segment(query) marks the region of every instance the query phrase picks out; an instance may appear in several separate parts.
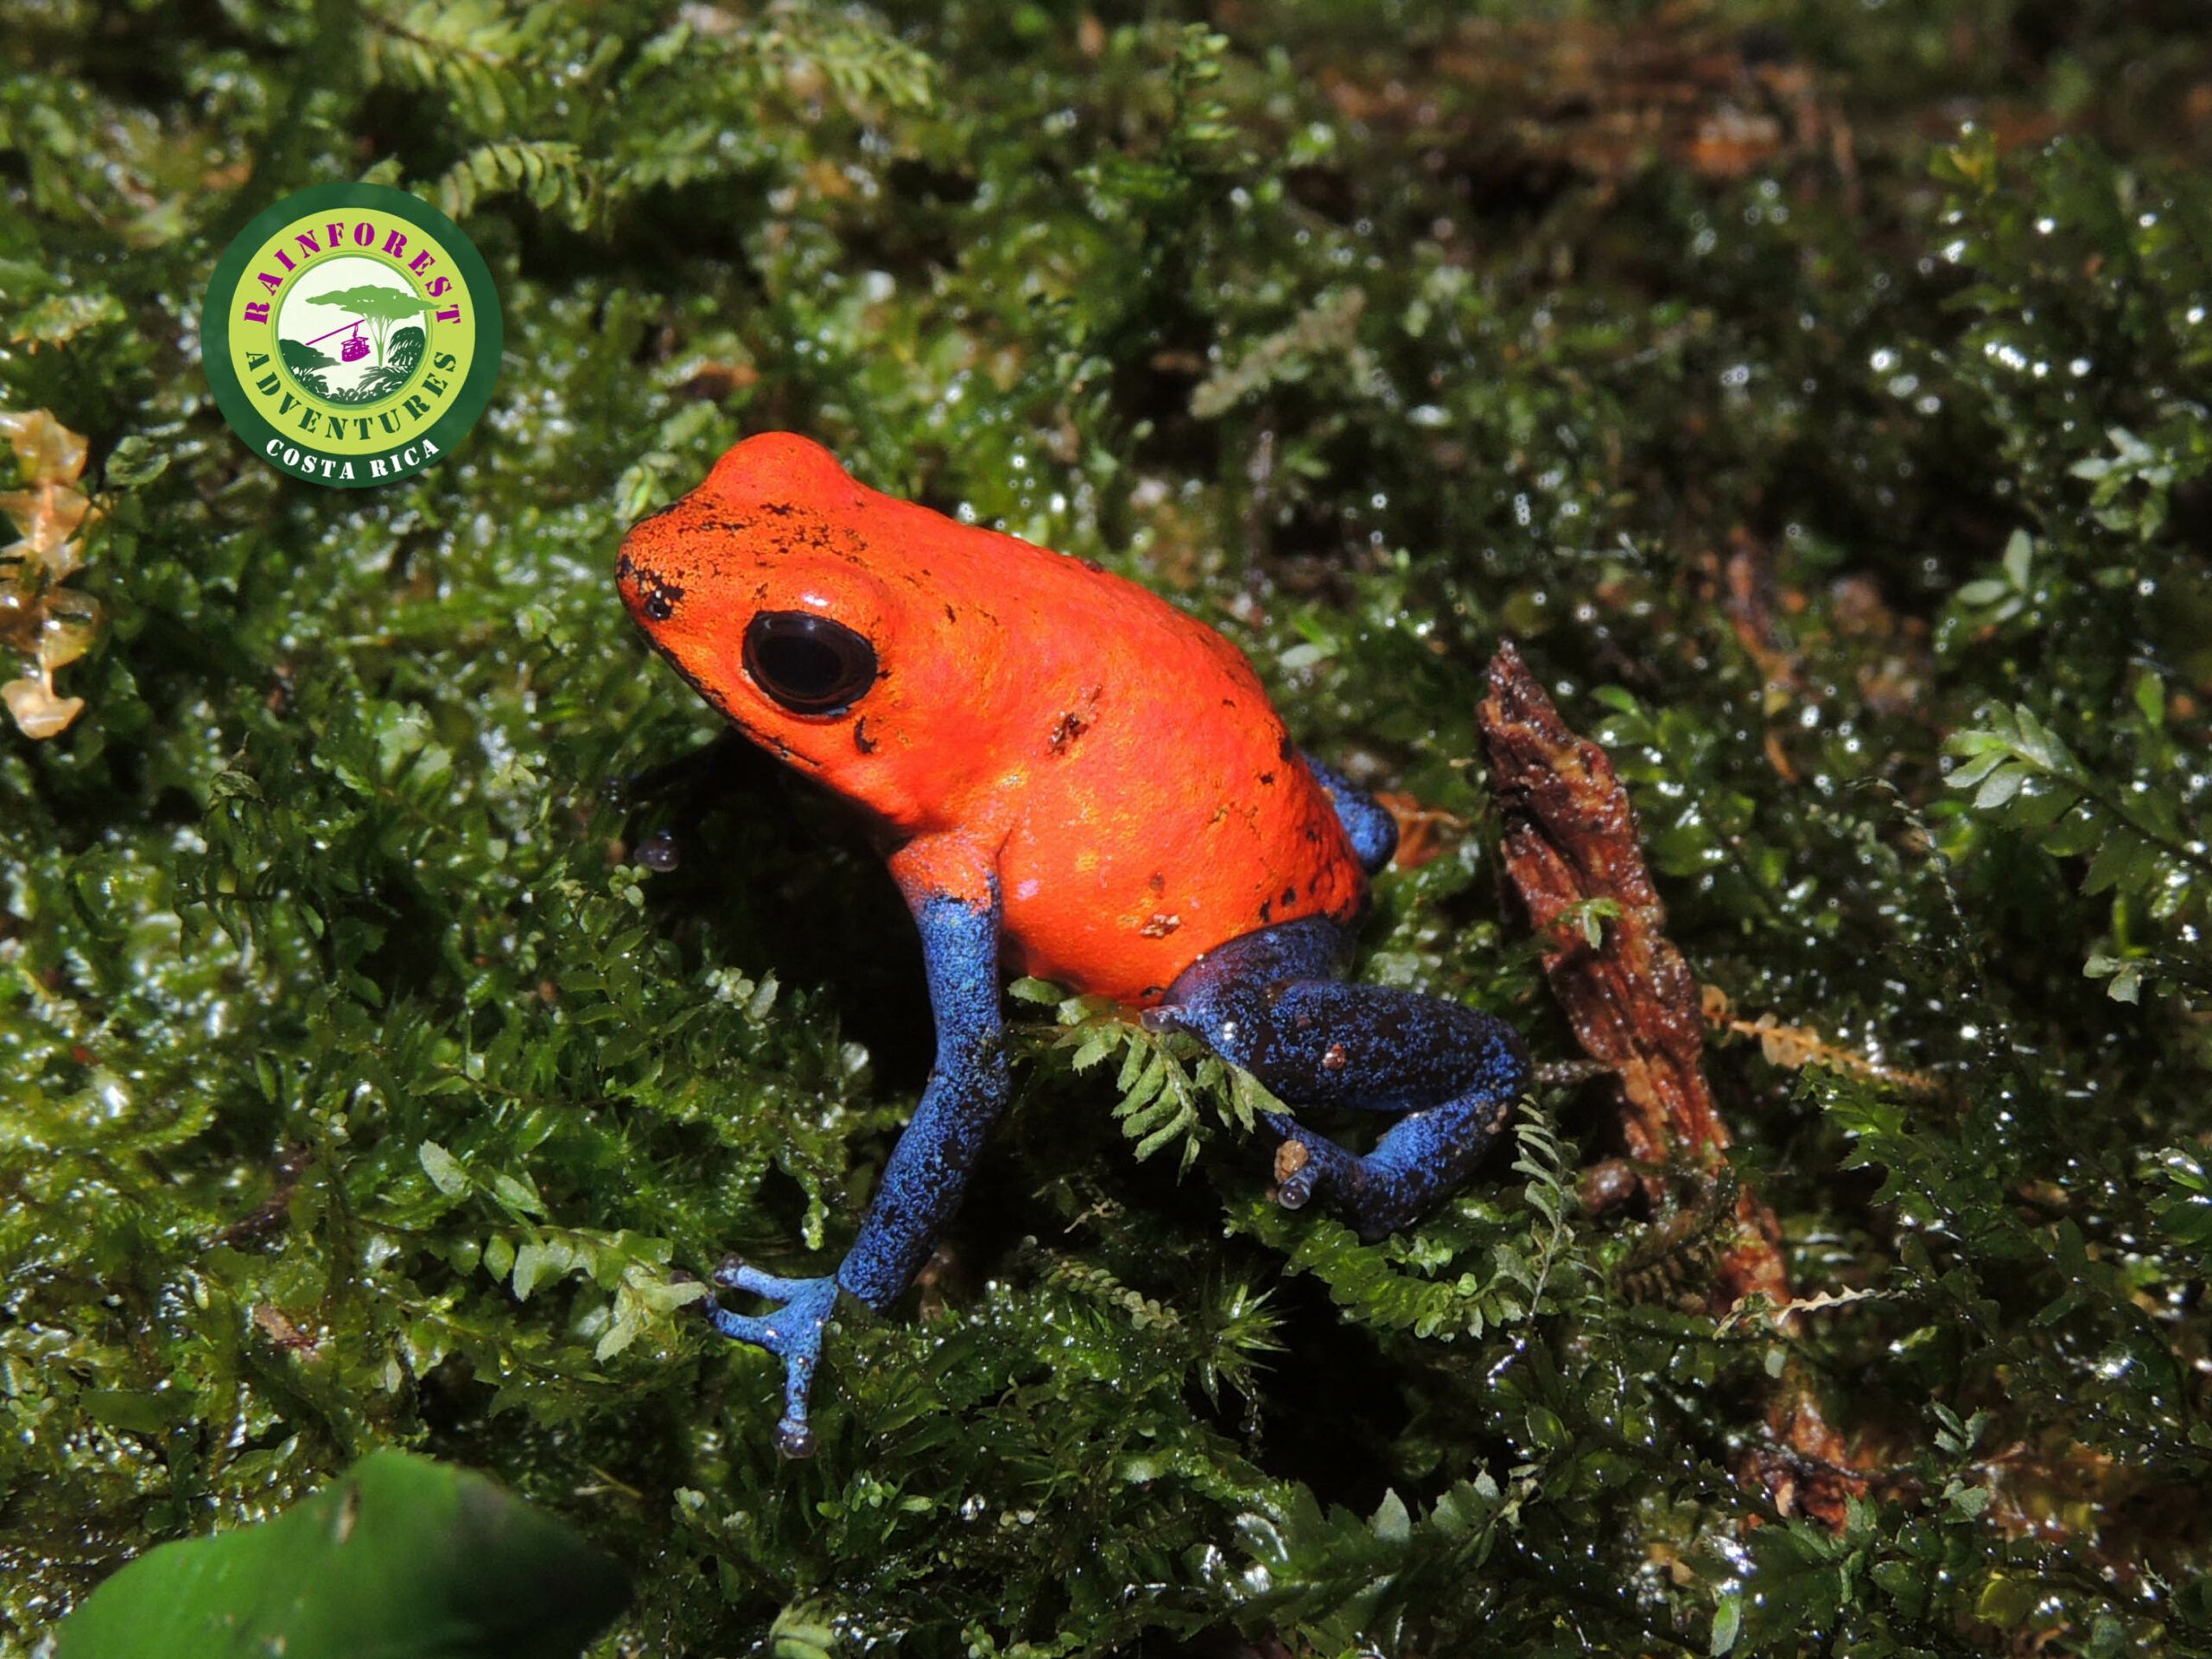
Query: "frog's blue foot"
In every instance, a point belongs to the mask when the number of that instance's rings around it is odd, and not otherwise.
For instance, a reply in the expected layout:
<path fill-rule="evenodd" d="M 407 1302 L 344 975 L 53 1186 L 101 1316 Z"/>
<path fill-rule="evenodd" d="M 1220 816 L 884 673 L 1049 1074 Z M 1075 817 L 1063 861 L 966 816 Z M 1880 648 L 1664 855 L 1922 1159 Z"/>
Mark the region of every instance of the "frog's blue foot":
<path fill-rule="evenodd" d="M 1301 1209 L 1316 1197 L 1327 1198 L 1345 1213 L 1363 1238 L 1373 1241 L 1407 1226 L 1435 1199 L 1460 1184 L 1484 1155 L 1510 1109 L 1512 1096 L 1476 1090 L 1433 1109 L 1406 1114 L 1365 1157 L 1353 1154 L 1285 1114 L 1262 1114 L 1265 1126 L 1282 1138 L 1275 1156 L 1276 1198 L 1286 1208 Z"/>
<path fill-rule="evenodd" d="M 766 1350 L 783 1360 L 785 1367 L 785 1409 L 778 1427 L 778 1448 L 788 1458 L 810 1457 L 816 1446 L 808 1421 L 810 1392 L 820 1355 L 824 1329 L 834 1313 L 840 1286 L 834 1277 L 800 1280 L 781 1278 L 757 1270 L 732 1255 L 717 1268 L 712 1279 L 718 1287 L 755 1294 L 779 1305 L 766 1315 L 749 1316 L 733 1313 L 710 1300 L 705 1306 L 713 1325 L 722 1336 Z"/>
<path fill-rule="evenodd" d="M 1275 1166 L 1278 1200 L 1294 1210 L 1324 1197 L 1343 1210 L 1364 1237 L 1374 1239 L 1408 1224 L 1425 1207 L 1465 1179 L 1489 1147 L 1531 1074 L 1519 1036 L 1501 1020 L 1455 1003 L 1400 989 L 1346 983 L 1334 978 L 1342 935 L 1323 918 L 1310 918 L 1249 934 L 1207 954 L 1182 974 L 1146 1024 L 1193 1032 L 1293 1105 L 1390 1111 L 1403 1114 L 1366 1156 L 1356 1155 L 1281 1112 L 1263 1115 L 1268 1128 L 1282 1138 Z"/>

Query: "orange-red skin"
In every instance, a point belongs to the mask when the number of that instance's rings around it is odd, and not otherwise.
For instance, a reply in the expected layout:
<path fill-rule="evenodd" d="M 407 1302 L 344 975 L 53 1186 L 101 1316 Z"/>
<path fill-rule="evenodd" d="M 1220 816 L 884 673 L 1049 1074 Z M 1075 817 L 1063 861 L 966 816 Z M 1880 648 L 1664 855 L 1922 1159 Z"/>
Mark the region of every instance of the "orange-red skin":
<path fill-rule="evenodd" d="M 912 899 L 935 892 L 982 904 L 995 876 L 1007 967 L 1138 1007 L 1153 1002 L 1198 956 L 1258 928 L 1319 914 L 1349 925 L 1364 905 L 1367 881 L 1327 795 L 1312 778 L 1244 656 L 1219 634 L 1140 587 L 1089 563 L 885 496 L 855 481 L 820 445 L 780 432 L 750 438 L 728 451 L 700 487 L 626 537 L 617 575 L 626 605 L 648 638 L 704 696 L 754 741 L 866 809 L 882 829 L 895 875 Z M 787 712 L 753 684 L 741 660 L 745 626 L 758 610 L 817 610 L 867 637 L 879 656 L 878 682 L 846 714 L 809 718 Z"/>

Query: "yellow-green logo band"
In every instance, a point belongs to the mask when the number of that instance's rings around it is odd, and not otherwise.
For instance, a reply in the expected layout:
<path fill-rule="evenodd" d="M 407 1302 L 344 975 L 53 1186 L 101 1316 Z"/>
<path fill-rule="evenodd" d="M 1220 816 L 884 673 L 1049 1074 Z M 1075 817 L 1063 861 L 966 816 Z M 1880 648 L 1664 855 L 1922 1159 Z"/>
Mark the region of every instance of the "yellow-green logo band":
<path fill-rule="evenodd" d="M 362 487 L 409 476 L 452 451 L 486 406 L 497 374 L 502 340 L 501 314 L 483 258 L 454 224 L 417 197 L 388 186 L 347 183 L 315 187 L 289 196 L 251 220 L 225 251 L 207 291 L 202 315 L 203 360 L 212 389 L 227 423 L 257 454 L 291 475 L 336 487 Z"/>

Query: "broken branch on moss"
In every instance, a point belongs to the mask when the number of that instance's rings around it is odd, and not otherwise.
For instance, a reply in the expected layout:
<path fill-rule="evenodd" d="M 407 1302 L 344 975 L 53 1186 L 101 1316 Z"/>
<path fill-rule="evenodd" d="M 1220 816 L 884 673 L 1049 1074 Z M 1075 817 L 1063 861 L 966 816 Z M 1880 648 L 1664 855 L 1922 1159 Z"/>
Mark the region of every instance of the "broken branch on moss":
<path fill-rule="evenodd" d="M 1718 1243 L 1714 1268 L 1724 1301 L 1712 1312 L 1732 1314 L 1755 1296 L 1777 1311 L 1794 1304 L 1779 1224 L 1767 1205 L 1726 1166 L 1730 1134 L 1718 1113 L 1702 1067 L 1703 1017 L 1698 982 L 1665 931 L 1665 912 L 1643 858 L 1635 810 L 1602 748 L 1573 733 L 1509 640 L 1493 655 L 1478 717 L 1503 823 L 1505 870 L 1537 933 L 1547 939 L 1545 973 L 1586 1052 L 1611 1069 L 1621 1088 L 1623 1134 L 1655 1208 L 1666 1198 L 1664 1171 L 1688 1164 L 1704 1182 L 1733 1186 L 1733 1224 Z M 1801 1506 L 1840 1526 L 1847 1497 L 1864 1496 L 1866 1482 L 1852 1471 L 1848 1446 L 1821 1414 L 1805 1377 L 1789 1370 L 1770 1402 L 1770 1427 L 1793 1457 L 1764 1459 L 1758 1474 L 1785 1513 Z M 1585 918 L 1601 905 L 1606 918 L 1596 943 Z"/>

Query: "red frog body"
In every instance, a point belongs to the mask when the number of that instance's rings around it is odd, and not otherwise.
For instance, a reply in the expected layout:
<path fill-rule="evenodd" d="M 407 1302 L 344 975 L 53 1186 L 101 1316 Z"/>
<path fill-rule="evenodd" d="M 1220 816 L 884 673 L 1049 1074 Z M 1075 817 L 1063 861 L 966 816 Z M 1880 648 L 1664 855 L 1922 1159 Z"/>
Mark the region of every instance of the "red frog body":
<path fill-rule="evenodd" d="M 690 682 L 752 738 L 869 811 L 909 868 L 995 871 L 1008 967 L 1134 1006 L 1151 1005 L 1199 955 L 1262 927 L 1317 915 L 1349 925 L 1364 904 L 1367 880 L 1331 799 L 1307 768 L 1244 655 L 1222 636 L 1144 588 L 1091 564 L 881 494 L 854 480 L 821 446 L 793 435 L 767 434 L 741 443 L 677 506 L 641 524 L 625 543 L 620 588 L 640 626 Z M 745 673 L 736 620 L 763 608 L 832 615 L 874 644 L 879 675 L 857 719 L 795 716 Z"/>
<path fill-rule="evenodd" d="M 1468 1175 L 1529 1077 L 1525 1050 L 1503 1022 L 1452 1001 L 1340 978 L 1370 874 L 1390 859 L 1395 826 L 1375 803 L 1295 746 L 1244 657 L 1221 636 L 1152 594 L 1101 569 L 875 493 L 805 438 L 769 433 L 731 448 L 697 490 L 632 529 L 616 565 L 620 594 L 654 647 L 750 739 L 867 810 L 917 924 L 937 1032 L 937 1063 L 848 1252 L 833 1275 L 783 1278 L 731 1259 L 715 1281 L 771 1304 L 763 1314 L 707 1305 L 716 1329 L 784 1361 L 785 1407 L 779 1441 L 793 1456 L 813 1448 L 808 1403 L 824 1333 L 842 1294 L 881 1312 L 902 1295 L 952 1217 L 1009 1087 L 1000 1000 L 1001 975 L 1017 969 L 1144 1008 L 1147 1026 L 1192 1033 L 1294 1105 L 1398 1114 L 1369 1154 L 1352 1154 L 1283 1111 L 1260 1115 L 1277 1147 L 1274 1194 L 1288 1208 L 1326 1197 L 1371 1238 L 1402 1226 Z"/>

